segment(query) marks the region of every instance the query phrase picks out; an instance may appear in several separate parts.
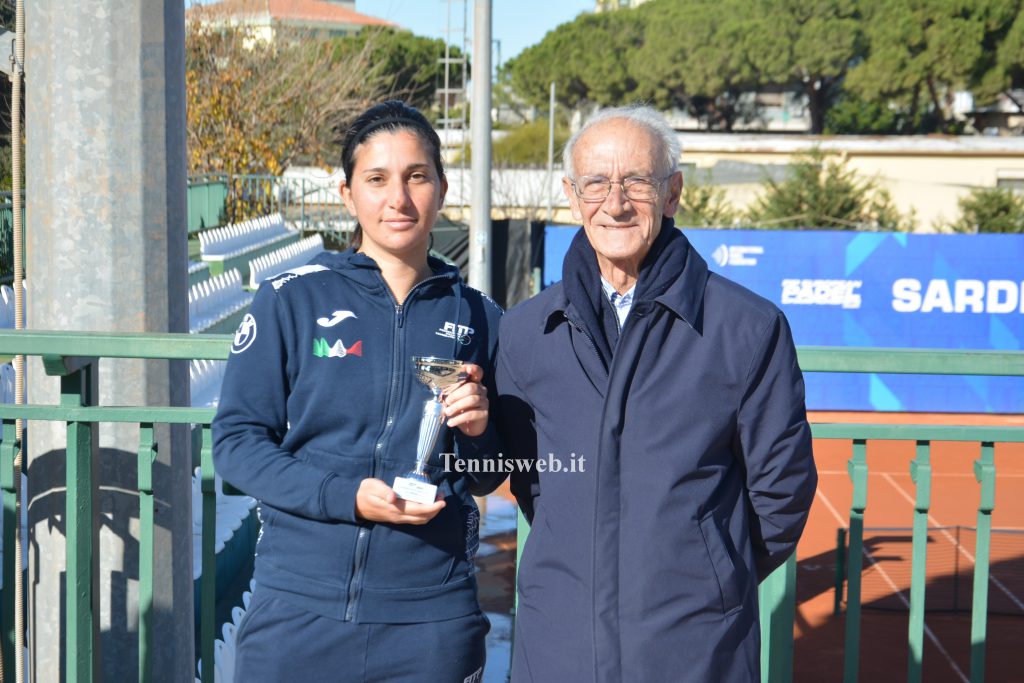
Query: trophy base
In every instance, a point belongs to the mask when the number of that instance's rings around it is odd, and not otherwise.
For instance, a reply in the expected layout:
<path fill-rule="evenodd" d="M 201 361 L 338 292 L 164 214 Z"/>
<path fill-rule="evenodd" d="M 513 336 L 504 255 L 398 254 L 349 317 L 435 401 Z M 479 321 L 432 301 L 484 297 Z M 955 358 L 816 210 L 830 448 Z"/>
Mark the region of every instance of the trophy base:
<path fill-rule="evenodd" d="M 435 502 L 437 493 L 437 486 L 432 484 L 422 475 L 411 471 L 407 476 L 396 477 L 392 488 L 399 497 L 405 500 L 429 505 Z"/>

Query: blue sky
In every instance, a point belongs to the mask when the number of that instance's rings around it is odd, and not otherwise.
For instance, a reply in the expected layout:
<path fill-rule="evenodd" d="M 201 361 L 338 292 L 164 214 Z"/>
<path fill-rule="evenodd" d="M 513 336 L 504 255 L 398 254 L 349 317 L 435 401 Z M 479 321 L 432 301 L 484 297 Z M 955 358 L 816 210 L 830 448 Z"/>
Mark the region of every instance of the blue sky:
<path fill-rule="evenodd" d="M 592 10 L 594 6 L 593 0 L 492 0 L 492 38 L 501 41 L 501 60 L 506 60 L 516 55 L 524 48 L 540 41 L 546 33 L 558 25 L 573 20 L 580 12 Z M 387 19 L 407 28 L 416 34 L 435 37 L 444 37 L 448 4 L 447 0 L 357 0 L 356 8 L 359 12 Z M 461 28 L 462 21 L 461 2 L 453 2 L 452 29 Z M 468 9 L 469 37 L 472 38 L 473 0 L 467 0 Z M 455 43 L 461 42 L 461 32 L 452 38 Z"/>

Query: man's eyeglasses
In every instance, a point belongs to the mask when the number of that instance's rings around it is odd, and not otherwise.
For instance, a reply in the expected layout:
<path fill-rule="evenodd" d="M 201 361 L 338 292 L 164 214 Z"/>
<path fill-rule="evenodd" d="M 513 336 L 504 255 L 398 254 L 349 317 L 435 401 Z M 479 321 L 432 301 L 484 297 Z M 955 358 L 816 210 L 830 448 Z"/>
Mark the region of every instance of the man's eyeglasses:
<path fill-rule="evenodd" d="M 601 176 L 581 176 L 571 182 L 572 186 L 577 196 L 585 202 L 603 202 L 609 195 L 614 184 L 620 186 L 626 198 L 635 201 L 652 201 L 656 199 L 663 184 L 672 174 L 660 178 L 639 176 L 627 177 L 620 181 L 613 181 Z"/>

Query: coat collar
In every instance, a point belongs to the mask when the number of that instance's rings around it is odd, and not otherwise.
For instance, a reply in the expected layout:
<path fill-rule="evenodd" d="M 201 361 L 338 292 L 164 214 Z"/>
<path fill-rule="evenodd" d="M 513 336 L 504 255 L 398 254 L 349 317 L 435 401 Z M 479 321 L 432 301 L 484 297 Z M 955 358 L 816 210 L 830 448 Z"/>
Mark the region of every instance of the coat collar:
<path fill-rule="evenodd" d="M 705 289 L 710 273 L 705 260 L 691 245 L 684 234 L 680 231 L 680 237 L 684 242 L 687 254 L 684 265 L 676 275 L 672 284 L 660 295 L 653 300 L 670 310 L 699 333 L 702 331 L 701 318 Z M 579 315 L 574 306 L 569 300 L 562 286 L 558 286 L 545 307 L 541 317 L 542 331 L 547 332 L 553 330 L 558 324 L 569 318 L 578 319 Z M 667 219 L 662 229 L 678 230 L 671 219 Z M 595 282 L 595 287 L 599 286 L 599 282 Z"/>

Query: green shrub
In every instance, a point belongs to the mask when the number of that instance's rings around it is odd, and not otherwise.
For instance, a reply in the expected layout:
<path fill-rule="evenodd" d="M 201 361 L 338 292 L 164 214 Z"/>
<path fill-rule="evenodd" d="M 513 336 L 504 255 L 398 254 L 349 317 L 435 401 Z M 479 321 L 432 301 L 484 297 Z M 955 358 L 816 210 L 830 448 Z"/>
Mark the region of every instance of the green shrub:
<path fill-rule="evenodd" d="M 1024 198 L 1010 189 L 998 188 L 976 188 L 971 190 L 969 194 L 959 199 L 960 218 L 952 225 L 953 230 L 959 232 L 1000 233 L 1010 233 L 1019 234 L 1024 233 Z"/>

